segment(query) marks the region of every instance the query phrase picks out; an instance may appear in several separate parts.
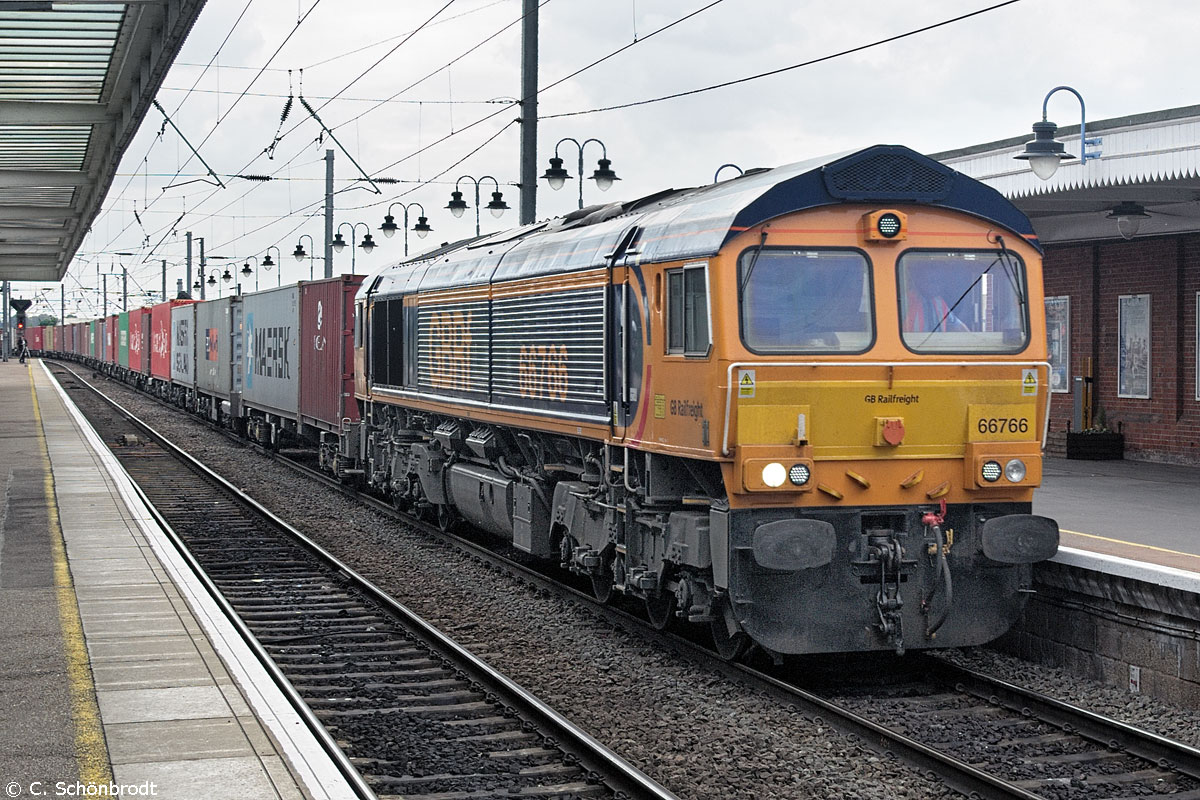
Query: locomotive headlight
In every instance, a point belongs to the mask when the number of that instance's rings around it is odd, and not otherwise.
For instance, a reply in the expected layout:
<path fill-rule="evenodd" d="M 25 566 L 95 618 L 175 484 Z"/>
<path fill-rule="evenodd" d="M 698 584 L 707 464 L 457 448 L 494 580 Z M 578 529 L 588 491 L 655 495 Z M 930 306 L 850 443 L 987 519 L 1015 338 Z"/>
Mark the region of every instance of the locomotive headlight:
<path fill-rule="evenodd" d="M 1007 462 L 1004 469 L 1004 474 L 1008 481 L 1016 483 L 1022 481 L 1025 477 L 1027 472 L 1025 463 L 1021 459 L 1014 458 Z"/>
<path fill-rule="evenodd" d="M 788 475 L 788 471 L 783 464 L 777 462 L 773 462 L 766 465 L 762 471 L 762 480 L 765 485 L 772 488 L 776 488 L 783 485 Z"/>
<path fill-rule="evenodd" d="M 1000 462 L 988 460 L 982 466 L 981 474 L 984 480 L 990 483 L 995 482 L 999 479 L 1002 473 Z"/>
<path fill-rule="evenodd" d="M 902 224 L 900 218 L 894 213 L 889 213 L 891 212 L 880 215 L 876 223 L 879 234 L 885 238 L 890 239 L 895 237 L 902 229 Z"/>
<path fill-rule="evenodd" d="M 788 478 L 793 485 L 801 486 L 807 483 L 811 476 L 808 466 L 804 464 L 794 464 L 788 472 Z"/>

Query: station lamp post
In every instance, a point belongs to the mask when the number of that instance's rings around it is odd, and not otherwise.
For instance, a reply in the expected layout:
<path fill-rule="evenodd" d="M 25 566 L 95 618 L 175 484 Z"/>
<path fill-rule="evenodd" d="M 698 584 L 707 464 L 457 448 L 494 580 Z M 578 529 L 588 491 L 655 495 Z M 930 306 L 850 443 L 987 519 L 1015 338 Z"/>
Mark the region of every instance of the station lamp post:
<path fill-rule="evenodd" d="M 1088 138 L 1086 134 L 1086 113 L 1084 101 L 1080 93 L 1070 86 L 1057 86 L 1044 97 L 1042 121 L 1034 123 L 1032 127 L 1035 138 L 1026 144 L 1025 150 L 1015 156 L 1016 159 L 1027 161 L 1037 177 L 1043 180 L 1049 180 L 1056 172 L 1061 162 L 1076 158 L 1065 152 L 1064 145 L 1056 140 L 1057 128 L 1056 124 L 1047 120 L 1048 103 L 1051 96 L 1059 91 L 1067 91 L 1075 95 L 1081 105 L 1080 150 L 1079 162 L 1083 165 L 1090 160 L 1099 159 L 1102 153 L 1100 149 L 1089 151 L 1089 146 L 1099 146 L 1102 142 L 1101 138 Z"/>
<path fill-rule="evenodd" d="M 277 246 L 272 245 L 266 248 L 266 252 L 261 262 L 261 268 L 269 272 L 277 264 L 271 257 L 270 250 L 275 250 L 281 261 L 281 252 Z M 277 286 L 281 286 L 282 274 L 282 265 L 279 263 L 279 271 L 277 275 Z"/>
<path fill-rule="evenodd" d="M 380 229 L 386 237 L 390 238 L 394 236 L 397 228 L 404 227 L 404 255 L 408 256 L 408 235 L 409 211 L 414 206 L 420 209 L 420 214 L 412 228 L 419 238 L 425 238 L 432 229 L 428 224 L 423 206 L 416 202 L 405 204 L 396 201 L 389 206 Z M 403 212 L 403 226 L 397 226 L 391 209 L 396 205 L 400 205 Z"/>
<path fill-rule="evenodd" d="M 475 192 L 475 204 L 476 236 L 480 236 L 480 183 L 490 179 L 496 187 L 496 191 L 492 193 L 492 199 L 486 206 L 494 218 L 500 218 L 509 207 L 504 200 L 497 180 L 488 174 L 477 179 L 467 174 L 457 179 L 450 201 L 446 207 L 457 218 L 462 218 L 468 206 L 462 198 L 463 193 L 459 189 L 462 180 L 469 180 L 474 184 Z"/>
<path fill-rule="evenodd" d="M 594 138 L 586 139 L 582 144 L 572 137 L 565 137 L 555 144 L 555 155 L 549 160 L 550 166 L 542 176 L 553 190 L 560 190 L 572 176 L 563 167 L 563 160 L 559 155 L 559 147 L 565 142 L 570 142 L 576 146 L 578 154 L 577 174 L 579 179 L 578 208 L 583 209 L 583 186 L 582 182 L 584 175 L 583 152 L 587 145 L 593 142 L 601 146 L 602 152 L 597 168 L 590 177 L 601 191 L 607 191 L 615 181 L 620 179 L 611 168 L 611 161 L 607 159 L 606 147 L 602 141 Z"/>
<path fill-rule="evenodd" d="M 302 262 L 306 256 L 310 263 L 310 280 L 314 280 L 314 255 L 310 252 L 306 252 L 303 246 L 303 239 L 308 237 L 310 249 L 315 250 L 315 244 L 311 235 L 306 234 L 302 234 L 299 238 L 295 249 L 292 254 L 297 261 Z M 335 242 L 334 247 L 340 251 Z"/>
<path fill-rule="evenodd" d="M 334 251 L 339 253 L 346 247 L 347 243 L 342 236 L 341 229 L 347 225 L 351 225 L 351 236 L 352 274 L 355 270 L 355 252 L 354 248 L 356 244 L 368 255 L 377 247 L 371 235 L 369 226 L 365 223 L 359 222 L 352 223 L 344 222 L 339 225 L 332 244 Z M 361 225 L 367 231 L 361 241 L 356 239 L 356 229 Z"/>
<path fill-rule="evenodd" d="M 246 260 L 240 272 L 244 278 L 248 280 L 251 274 L 254 273 L 255 283 L 255 291 L 259 291 L 259 274 L 261 265 L 257 256 L 250 255 Z M 249 261 L 255 260 L 255 268 L 251 268 Z"/>

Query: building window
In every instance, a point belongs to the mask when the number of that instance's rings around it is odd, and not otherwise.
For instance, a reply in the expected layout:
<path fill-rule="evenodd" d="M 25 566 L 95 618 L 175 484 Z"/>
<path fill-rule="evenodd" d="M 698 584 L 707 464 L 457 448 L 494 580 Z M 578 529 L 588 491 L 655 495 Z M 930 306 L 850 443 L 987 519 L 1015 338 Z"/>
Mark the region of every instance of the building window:
<path fill-rule="evenodd" d="M 667 314 L 667 353 L 693 356 L 707 356 L 710 347 L 708 293 L 706 264 L 698 264 L 667 272 L 668 303 Z"/>

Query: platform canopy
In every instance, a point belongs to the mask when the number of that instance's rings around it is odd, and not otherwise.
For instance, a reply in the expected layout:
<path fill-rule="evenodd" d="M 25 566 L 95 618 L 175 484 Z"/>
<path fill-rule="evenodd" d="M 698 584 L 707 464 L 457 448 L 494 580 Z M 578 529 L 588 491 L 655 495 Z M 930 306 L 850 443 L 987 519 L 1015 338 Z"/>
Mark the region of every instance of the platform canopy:
<path fill-rule="evenodd" d="M 101 205 L 121 159 L 204 4 L 204 0 L 155 0 L 35 2 L 0 0 L 0 280 L 60 281 Z"/>
<path fill-rule="evenodd" d="M 1200 231 L 1200 105 L 1180 108 L 1087 123 L 1087 138 L 1100 137 L 1101 158 L 1079 163 L 1079 124 L 1059 127 L 1057 139 L 1075 159 L 1064 162 L 1050 179 L 1043 181 L 1035 175 L 1026 162 L 1014 158 L 1033 137 L 1033 133 L 953 151 L 931 154 L 932 158 L 981 181 L 1000 191 L 1030 218 L 1042 244 L 1121 239 L 1112 210 L 1122 203 L 1136 203 L 1145 210 L 1136 237 Z"/>

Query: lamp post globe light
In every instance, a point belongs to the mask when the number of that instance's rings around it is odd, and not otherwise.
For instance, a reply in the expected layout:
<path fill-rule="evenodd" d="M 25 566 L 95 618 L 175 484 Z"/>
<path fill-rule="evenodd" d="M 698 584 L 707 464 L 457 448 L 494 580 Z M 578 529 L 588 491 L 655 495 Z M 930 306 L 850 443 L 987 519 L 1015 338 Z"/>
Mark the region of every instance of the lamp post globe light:
<path fill-rule="evenodd" d="M 620 179 L 611 168 L 611 161 L 607 159 L 606 147 L 602 141 L 594 138 L 586 139 L 582 144 L 572 137 L 565 137 L 555 144 L 555 155 L 549 160 L 550 166 L 542 176 L 553 190 L 560 190 L 572 176 L 563 167 L 563 160 L 559 155 L 559 148 L 565 141 L 576 145 L 578 157 L 577 173 L 579 179 L 578 208 L 583 209 L 583 186 L 582 182 L 584 175 L 583 156 L 584 150 L 589 143 L 596 143 L 603 149 L 597 168 L 589 178 L 595 181 L 597 188 L 604 192 L 610 189 L 615 181 Z"/>
<path fill-rule="evenodd" d="M 273 248 L 280 259 L 282 258 L 280 250 L 277 246 L 272 245 L 267 248 L 261 263 L 262 268 L 268 272 L 277 264 L 271 257 L 270 252 Z M 280 264 L 280 268 L 277 277 L 277 286 L 281 285 L 282 273 L 282 265 Z"/>
<path fill-rule="evenodd" d="M 396 201 L 389 206 L 380 229 L 387 238 L 392 238 L 398 228 L 403 227 L 404 231 L 404 255 L 408 256 L 408 234 L 409 210 L 413 207 L 419 208 L 421 212 L 412 228 L 419 238 L 423 238 L 433 230 L 428 224 L 423 206 L 417 202 L 406 204 Z M 395 205 L 400 205 L 403 212 L 403 226 L 397 226 L 392 211 Z M 461 193 L 456 193 L 460 201 L 461 201 Z"/>
<path fill-rule="evenodd" d="M 344 222 L 339 225 L 335 236 L 331 244 L 334 251 L 340 253 L 346 247 L 347 243 L 343 237 L 341 231 L 342 227 L 349 225 L 351 229 L 351 238 L 352 274 L 355 270 L 355 264 L 356 258 L 354 249 L 355 245 L 361 248 L 366 254 L 370 254 L 376 246 L 367 224 L 362 222 Z M 355 239 L 357 228 L 360 224 L 367 231 L 361 240 Z M 298 242 L 298 250 L 301 249 Z"/>
<path fill-rule="evenodd" d="M 297 242 L 296 247 L 292 254 L 297 262 L 302 262 L 306 256 L 310 263 L 310 280 L 314 280 L 314 256 L 312 252 L 307 252 L 303 246 L 303 239 L 308 238 L 310 249 L 315 251 L 315 244 L 311 235 L 305 234 L 301 234 Z M 333 246 L 340 252 L 340 248 L 336 245 L 336 239 Z"/>
<path fill-rule="evenodd" d="M 1042 180 L 1049 180 L 1055 173 L 1062 162 L 1074 159 L 1073 155 L 1066 153 L 1064 145 L 1056 140 L 1057 125 L 1047 120 L 1048 103 L 1051 96 L 1059 91 L 1067 91 L 1075 95 L 1081 105 L 1080 148 L 1079 164 L 1084 165 L 1087 161 L 1100 158 L 1102 153 L 1101 149 L 1089 150 L 1089 146 L 1099 146 L 1102 142 L 1101 138 L 1088 138 L 1086 134 L 1086 113 L 1084 101 L 1080 93 L 1070 86 L 1057 86 L 1044 97 L 1042 121 L 1033 123 L 1032 129 L 1035 138 L 1026 144 L 1025 150 L 1015 156 L 1016 159 L 1028 161 L 1036 176 Z"/>
<path fill-rule="evenodd" d="M 255 291 L 259 291 L 259 276 L 261 264 L 257 256 L 252 255 L 247 258 L 240 272 L 247 281 L 253 272 L 255 279 Z M 255 268 L 250 267 L 250 260 L 254 260 L 255 264 Z"/>
<path fill-rule="evenodd" d="M 492 199 L 486 206 L 494 218 L 500 218 L 509 207 L 504 200 L 497 179 L 487 174 L 478 179 L 467 174 L 458 178 L 450 201 L 446 207 L 457 218 L 462 218 L 468 206 L 464 200 L 459 186 L 463 180 L 469 180 L 474 184 L 475 196 L 476 237 L 480 235 L 480 183 L 490 179 L 496 187 L 496 191 L 492 192 Z"/>
<path fill-rule="evenodd" d="M 1132 239 L 1137 233 L 1143 220 L 1150 218 L 1142 205 L 1135 202 L 1125 201 L 1120 203 L 1110 211 L 1106 218 L 1115 220 L 1119 232 L 1123 239 L 1128 240 Z"/>

